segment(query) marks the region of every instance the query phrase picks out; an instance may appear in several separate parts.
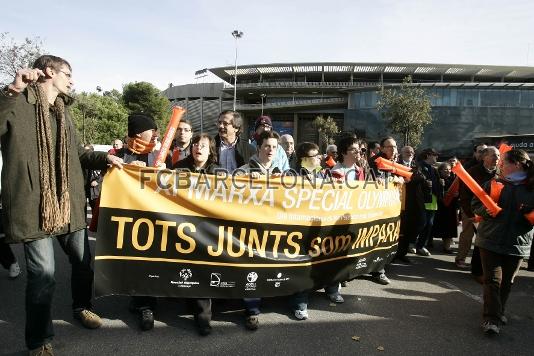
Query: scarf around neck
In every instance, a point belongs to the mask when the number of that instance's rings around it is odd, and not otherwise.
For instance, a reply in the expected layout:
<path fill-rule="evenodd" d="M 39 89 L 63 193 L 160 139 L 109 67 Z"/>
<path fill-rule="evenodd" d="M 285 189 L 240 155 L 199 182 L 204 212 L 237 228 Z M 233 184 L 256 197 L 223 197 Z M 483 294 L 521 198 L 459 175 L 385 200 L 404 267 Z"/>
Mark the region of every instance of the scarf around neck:
<path fill-rule="evenodd" d="M 37 83 L 30 85 L 29 89 L 36 96 L 36 124 L 37 150 L 39 169 L 40 197 L 40 228 L 48 234 L 57 232 L 70 222 L 69 165 L 68 149 L 69 145 L 65 113 L 65 101 L 60 95 L 56 99 L 54 105 L 50 107 L 47 96 L 41 84 Z M 50 123 L 51 118 L 50 110 L 54 112 L 57 123 L 56 142 L 53 141 Z"/>

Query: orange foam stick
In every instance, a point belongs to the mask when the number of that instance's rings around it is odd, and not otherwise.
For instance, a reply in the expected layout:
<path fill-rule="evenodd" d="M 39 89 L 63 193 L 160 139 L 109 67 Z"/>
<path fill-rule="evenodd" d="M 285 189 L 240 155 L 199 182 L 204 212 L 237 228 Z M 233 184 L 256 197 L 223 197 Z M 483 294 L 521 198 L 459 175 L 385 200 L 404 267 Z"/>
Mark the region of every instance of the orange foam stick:
<path fill-rule="evenodd" d="M 332 156 L 329 156 L 328 161 L 327 159 L 326 164 L 330 167 L 334 167 L 336 163 L 334 159 L 333 160 Z"/>
<path fill-rule="evenodd" d="M 161 163 L 165 162 L 171 144 L 175 136 L 176 131 L 181 119 L 186 111 L 183 107 L 175 106 L 173 109 L 172 115 L 163 138 L 161 147 L 157 157 L 154 163 L 154 167 L 158 167 Z"/>
<path fill-rule="evenodd" d="M 398 170 L 401 170 L 409 172 L 413 169 L 411 168 L 403 165 L 386 159 L 382 157 L 378 157 L 376 160 L 377 164 L 380 162 L 383 162 L 394 167 Z"/>
<path fill-rule="evenodd" d="M 531 225 L 534 225 L 534 210 L 529 213 L 525 214 L 524 213 L 524 217 L 529 221 Z"/>
<path fill-rule="evenodd" d="M 513 147 L 508 145 L 504 143 L 502 143 L 499 147 L 499 152 L 502 157 L 506 152 L 507 152 L 513 149 Z"/>
<path fill-rule="evenodd" d="M 376 161 L 378 169 L 386 171 L 390 171 L 392 173 L 405 178 L 408 180 L 410 180 L 413 174 L 410 172 L 406 170 L 399 169 L 395 166 L 390 163 L 394 163 L 386 159 L 382 159 L 380 156 Z"/>
<path fill-rule="evenodd" d="M 469 174 L 463 167 L 461 163 L 457 163 L 452 169 L 452 170 L 458 177 L 474 194 L 483 204 L 489 211 L 491 216 L 495 217 L 502 210 L 480 186 Z"/>
<path fill-rule="evenodd" d="M 498 182 L 494 179 L 491 180 L 490 192 L 490 196 L 493 201 L 497 203 L 498 203 L 502 191 L 504 187 L 504 184 L 500 182 Z"/>
<path fill-rule="evenodd" d="M 445 194 L 444 198 L 443 199 L 444 205 L 448 207 L 452 202 L 452 200 L 456 197 L 458 192 L 459 192 L 459 185 L 460 181 L 457 177 L 455 179 Z"/>

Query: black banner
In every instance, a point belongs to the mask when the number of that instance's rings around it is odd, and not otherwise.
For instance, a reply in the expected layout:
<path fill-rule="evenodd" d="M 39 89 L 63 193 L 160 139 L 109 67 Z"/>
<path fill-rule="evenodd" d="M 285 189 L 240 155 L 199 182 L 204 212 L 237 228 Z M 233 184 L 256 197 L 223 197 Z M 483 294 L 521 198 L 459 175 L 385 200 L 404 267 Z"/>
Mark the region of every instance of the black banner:
<path fill-rule="evenodd" d="M 382 219 L 352 219 L 345 210 L 331 225 L 317 223 L 317 217 L 311 221 L 287 223 L 268 215 L 248 221 L 228 220 L 229 212 L 223 210 L 216 214 L 208 209 L 200 197 L 194 215 L 158 212 L 158 199 L 170 199 L 152 190 L 153 200 L 125 198 L 125 204 L 109 199 L 100 207 L 95 269 L 95 287 L 97 296 L 112 294 L 164 296 L 169 297 L 210 297 L 233 298 L 289 295 L 299 291 L 322 287 L 335 281 L 342 281 L 383 268 L 394 256 L 399 235 L 399 219 L 400 201 L 397 196 L 394 207 L 388 206 L 386 198 L 381 199 Z M 263 208 L 232 204 L 234 210 Z M 138 185 L 130 184 L 133 190 L 140 189 Z M 122 192 L 114 190 L 114 198 Z M 187 205 L 196 204 L 189 199 Z M 187 204 L 177 201 L 182 207 Z M 133 209 L 125 209 L 129 204 Z M 381 216 L 374 211 L 373 216 Z"/>

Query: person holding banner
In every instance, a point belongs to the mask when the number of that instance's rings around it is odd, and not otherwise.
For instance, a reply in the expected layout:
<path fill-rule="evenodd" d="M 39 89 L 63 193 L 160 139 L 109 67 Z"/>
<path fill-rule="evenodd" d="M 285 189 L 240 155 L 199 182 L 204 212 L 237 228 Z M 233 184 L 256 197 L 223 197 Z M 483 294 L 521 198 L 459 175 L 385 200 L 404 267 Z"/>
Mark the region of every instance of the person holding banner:
<path fill-rule="evenodd" d="M 498 334 L 501 327 L 507 323 L 507 319 L 504 313 L 509 294 L 516 275 L 519 270 L 523 258 L 528 256 L 530 246 L 532 242 L 532 222 L 527 219 L 526 214 L 532 213 L 534 206 L 534 164 L 524 150 L 512 149 L 504 154 L 503 168 L 501 173 L 502 179 L 496 179 L 497 184 L 504 185 L 495 202 L 503 209 L 495 218 L 476 196 L 472 201 L 472 211 L 483 218 L 478 227 L 475 245 L 479 248 L 483 272 L 483 294 L 484 300 L 482 329 L 487 334 Z M 493 195 L 492 180 L 484 184 L 485 191 Z"/>
<path fill-rule="evenodd" d="M 145 167 L 153 165 L 156 159 L 155 144 L 155 139 L 157 136 L 157 125 L 152 117 L 143 113 L 135 113 L 128 116 L 128 130 L 127 145 L 116 152 L 117 156 L 122 158 L 125 164 L 132 164 Z M 138 313 L 139 318 L 140 328 L 144 331 L 152 329 L 154 325 L 154 315 L 153 311 L 156 306 L 156 298 L 149 296 L 133 296 L 129 308 L 133 312 Z M 169 157 L 166 164 L 170 164 Z"/>
<path fill-rule="evenodd" d="M 31 355 L 53 355 L 52 340 L 54 335 L 52 320 L 52 302 L 56 282 L 54 274 L 55 264 L 53 240 L 57 239 L 64 252 L 68 255 L 72 268 L 71 284 L 73 316 L 86 328 L 94 329 L 102 326 L 102 321 L 98 315 L 91 311 L 93 273 L 86 227 L 84 182 L 82 169 L 105 169 L 109 163 L 121 167 L 122 160 L 106 153 L 85 151 L 80 144 L 68 107 L 73 101 L 70 92 L 74 84 L 72 78 L 72 67 L 65 59 L 51 55 L 43 55 L 35 61 L 32 69 L 26 68 L 18 70 L 12 83 L 0 91 L 0 130 L 3 160 L 2 201 L 6 243 L 24 243 L 27 276 L 26 297 L 26 343 Z"/>
<path fill-rule="evenodd" d="M 383 171 L 378 168 L 376 160 L 380 157 L 395 162 L 397 159 L 398 154 L 396 141 L 391 137 L 384 137 L 380 142 L 380 152 L 377 154 L 369 158 L 370 174 L 374 175 L 375 179 L 387 179 L 390 173 L 387 171 Z M 385 275 L 385 270 L 384 268 L 377 271 L 371 273 L 373 278 L 377 283 L 385 285 L 390 284 L 390 279 Z M 395 180 L 403 182 L 404 180 L 402 177 L 398 177 L 392 174 Z"/>
<path fill-rule="evenodd" d="M 249 163 L 240 167 L 237 172 L 248 174 L 252 177 L 267 176 L 283 173 L 274 163 L 278 148 L 278 143 L 279 135 L 275 132 L 268 130 L 262 132 L 257 138 L 257 154 L 250 158 Z M 246 328 L 250 330 L 257 330 L 259 326 L 259 321 L 261 298 L 244 298 L 244 300 L 246 311 Z"/>
<path fill-rule="evenodd" d="M 186 158 L 179 161 L 172 167 L 173 169 L 184 170 L 195 173 L 216 174 L 216 170 L 219 166 L 215 163 L 217 158 L 216 151 L 215 142 L 208 134 L 201 134 L 195 136 L 190 142 L 190 153 Z M 209 335 L 212 329 L 210 325 L 212 313 L 211 308 L 212 303 L 210 298 L 197 298 L 187 300 L 192 307 L 195 320 L 199 334 L 203 336 Z"/>
<path fill-rule="evenodd" d="M 325 178 L 323 173 L 321 164 L 322 156 L 319 151 L 319 147 L 315 143 L 309 142 L 303 142 L 297 146 L 296 153 L 296 173 L 301 176 L 307 176 L 312 183 L 315 178 Z M 299 320 L 307 320 L 309 316 L 308 312 L 309 290 L 305 290 L 292 295 L 290 302 L 295 317 Z M 331 302 L 336 303 L 343 303 L 344 300 L 340 292 L 340 282 L 335 282 L 324 287 L 324 290 Z M 336 178 L 340 180 L 345 178 L 345 172 L 337 172 Z M 351 176 L 350 169 L 348 167 L 347 172 Z"/>

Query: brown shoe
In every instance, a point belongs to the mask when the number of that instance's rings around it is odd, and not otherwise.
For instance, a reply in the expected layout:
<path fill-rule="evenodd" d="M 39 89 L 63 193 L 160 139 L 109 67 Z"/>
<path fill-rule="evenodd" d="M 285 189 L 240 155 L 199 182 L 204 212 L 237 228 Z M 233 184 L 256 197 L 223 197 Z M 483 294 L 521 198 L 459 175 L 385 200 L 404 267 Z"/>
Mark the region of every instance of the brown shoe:
<path fill-rule="evenodd" d="M 29 355 L 32 356 L 52 356 L 54 355 L 53 351 L 52 346 L 49 342 L 48 344 L 42 345 L 41 347 L 31 350 L 29 350 Z"/>
<path fill-rule="evenodd" d="M 102 322 L 103 323 L 101 319 L 98 315 L 91 311 L 87 309 L 83 309 L 79 310 L 75 310 L 74 313 L 74 318 L 80 321 L 82 325 L 86 328 L 91 329 L 96 329 L 102 326 Z"/>

